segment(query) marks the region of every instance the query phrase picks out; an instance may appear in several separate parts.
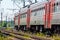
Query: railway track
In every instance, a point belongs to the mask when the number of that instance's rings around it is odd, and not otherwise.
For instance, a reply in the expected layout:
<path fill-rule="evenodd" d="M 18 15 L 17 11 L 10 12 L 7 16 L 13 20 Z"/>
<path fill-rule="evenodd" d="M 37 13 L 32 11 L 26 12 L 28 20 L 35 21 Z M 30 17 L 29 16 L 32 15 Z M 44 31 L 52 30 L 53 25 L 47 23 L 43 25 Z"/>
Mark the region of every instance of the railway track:
<path fill-rule="evenodd" d="M 16 31 L 11 32 L 13 31 L 6 31 L 4 30 L 0 32 L 4 33 L 3 34 L 15 37 L 16 38 L 22 40 L 52 40 L 50 39 L 46 38 L 42 38 L 32 35 L 23 33 L 19 33 Z M 27 37 L 23 37 L 26 36 L 27 36 Z M 30 37 L 28 37 L 28 36 L 29 36 Z"/>
<path fill-rule="evenodd" d="M 17 39 L 22 40 L 34 40 L 30 38 L 25 38 L 24 36 L 13 33 L 4 31 L 0 31 L 3 32 L 1 33 L 7 36 L 11 36 Z"/>

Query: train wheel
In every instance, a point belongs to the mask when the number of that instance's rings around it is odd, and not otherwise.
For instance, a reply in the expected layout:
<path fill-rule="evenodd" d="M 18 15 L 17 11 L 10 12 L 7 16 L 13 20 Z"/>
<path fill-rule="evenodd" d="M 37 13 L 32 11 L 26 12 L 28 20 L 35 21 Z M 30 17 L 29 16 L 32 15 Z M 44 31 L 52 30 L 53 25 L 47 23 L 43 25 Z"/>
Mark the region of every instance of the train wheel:
<path fill-rule="evenodd" d="M 16 25 L 14 29 L 18 30 L 18 25 L 17 27 Z"/>
<path fill-rule="evenodd" d="M 30 30 L 33 34 L 36 30 L 36 26 L 32 25 L 31 24 Z"/>
<path fill-rule="evenodd" d="M 60 34 L 60 25 L 52 25 L 52 29 L 54 34 Z"/>
<path fill-rule="evenodd" d="M 37 25 L 34 31 L 37 32 L 38 32 L 38 27 Z"/>
<path fill-rule="evenodd" d="M 40 33 L 44 33 L 44 26 L 43 25 L 39 25 L 38 29 Z"/>
<path fill-rule="evenodd" d="M 42 26 L 40 26 L 40 32 L 44 31 L 43 30 Z"/>
<path fill-rule="evenodd" d="M 24 27 L 24 32 L 25 30 L 25 25 Z"/>
<path fill-rule="evenodd" d="M 24 31 L 26 31 L 26 26 L 24 26 Z"/>
<path fill-rule="evenodd" d="M 46 29 L 45 33 L 47 37 L 48 36 L 52 36 L 51 29 Z"/>

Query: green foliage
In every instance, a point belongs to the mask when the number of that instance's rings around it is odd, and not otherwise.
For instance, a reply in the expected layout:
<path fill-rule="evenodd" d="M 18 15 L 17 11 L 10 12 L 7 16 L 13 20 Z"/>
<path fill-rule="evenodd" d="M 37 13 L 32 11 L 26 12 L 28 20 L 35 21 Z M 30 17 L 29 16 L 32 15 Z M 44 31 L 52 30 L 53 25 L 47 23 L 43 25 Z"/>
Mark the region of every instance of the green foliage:
<path fill-rule="evenodd" d="M 8 37 L 0 36 L 0 40 L 10 40 L 12 39 Z"/>
<path fill-rule="evenodd" d="M 0 22 L 0 27 L 7 27 L 8 26 L 8 27 L 14 26 L 14 22 L 13 21 L 9 21 L 6 23 L 6 21 L 2 21 L 2 23 Z M 1 25 L 2 24 L 2 25 Z"/>
<path fill-rule="evenodd" d="M 52 38 L 55 40 L 60 40 L 60 36 L 56 34 L 55 36 L 54 34 Z"/>
<path fill-rule="evenodd" d="M 0 40 L 10 40 L 12 39 L 8 37 L 10 36 L 4 36 L 1 32 L 0 30 Z"/>
<path fill-rule="evenodd" d="M 2 26 L 6 27 L 6 22 L 4 21 L 2 21 L 2 24 L 0 21 L 0 27 L 4 27 Z"/>

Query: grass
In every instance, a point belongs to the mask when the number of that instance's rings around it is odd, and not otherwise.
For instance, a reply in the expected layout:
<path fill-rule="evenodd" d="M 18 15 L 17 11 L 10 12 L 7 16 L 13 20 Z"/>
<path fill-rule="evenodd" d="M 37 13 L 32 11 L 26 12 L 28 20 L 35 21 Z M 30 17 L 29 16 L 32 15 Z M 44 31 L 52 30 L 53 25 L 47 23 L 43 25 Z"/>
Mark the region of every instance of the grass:
<path fill-rule="evenodd" d="M 24 32 L 20 31 L 19 33 L 22 34 L 24 34 L 24 37 L 29 38 L 31 38 L 33 36 L 34 38 L 34 36 L 42 38 L 43 38 L 47 37 L 42 33 L 34 33 L 32 34 L 31 32 L 27 33 L 29 32 Z"/>
<path fill-rule="evenodd" d="M 30 34 L 31 35 L 34 36 L 32 35 L 42 38 L 47 38 L 46 35 L 45 35 L 42 33 L 31 34 L 20 32 L 18 33 L 23 34 L 24 34 L 24 38 L 31 38 Z M 60 37 L 58 35 L 54 35 L 50 37 L 47 37 L 51 39 L 54 40 L 60 40 Z"/>
<path fill-rule="evenodd" d="M 0 40 L 10 40 L 12 39 L 8 37 L 10 36 L 5 36 L 1 34 L 3 33 L 0 33 Z"/>
<path fill-rule="evenodd" d="M 25 33 L 24 33 L 20 31 L 20 32 L 17 33 L 25 35 L 22 37 L 26 38 L 30 38 L 30 36 Z M 13 29 L 11 27 L 7 27 L 6 30 L 9 31 Z M 15 35 L 13 33 L 9 33 L 13 36 Z"/>
<path fill-rule="evenodd" d="M 26 32 L 23 33 L 22 31 L 19 31 L 18 33 L 23 34 L 24 35 L 24 38 L 30 38 L 31 36 L 30 35 L 32 35 L 32 36 L 34 35 L 38 37 L 41 37 L 41 38 L 46 38 L 46 35 L 44 35 L 43 33 L 35 33 L 35 34 L 32 34 L 31 32 L 27 33 Z M 53 35 L 52 37 L 48 37 L 55 40 L 60 40 L 60 37 L 58 35 Z M 7 29 L 6 30 L 11 30 L 11 28 L 10 27 L 7 27 Z M 30 34 L 30 35 L 27 34 Z"/>
<path fill-rule="evenodd" d="M 29 38 L 31 37 L 29 36 L 28 33 L 20 31 L 17 33 L 24 35 L 24 37 Z"/>
<path fill-rule="evenodd" d="M 7 37 L 6 38 L 2 36 L 2 38 L 0 35 L 0 40 L 11 40 L 11 38 Z"/>
<path fill-rule="evenodd" d="M 35 35 L 40 37 L 44 37 L 46 36 L 42 33 L 37 33 Z"/>
<path fill-rule="evenodd" d="M 7 27 L 6 30 L 9 31 L 13 29 L 11 27 Z"/>
<path fill-rule="evenodd" d="M 15 36 L 20 38 L 21 37 L 26 39 L 31 38 L 27 35 L 21 36 L 16 36 L 15 34 L 11 33 L 10 33 L 12 36 L 13 38 Z"/>
<path fill-rule="evenodd" d="M 55 34 L 50 38 L 53 38 L 55 40 L 60 40 L 60 35 Z"/>
<path fill-rule="evenodd" d="M 52 36 L 47 38 L 51 38 L 53 40 L 60 40 L 60 36 L 56 34 L 55 34 Z M 44 38 L 45 37 L 47 36 L 42 33 L 38 33 L 34 35 L 36 35 L 36 36 Z"/>

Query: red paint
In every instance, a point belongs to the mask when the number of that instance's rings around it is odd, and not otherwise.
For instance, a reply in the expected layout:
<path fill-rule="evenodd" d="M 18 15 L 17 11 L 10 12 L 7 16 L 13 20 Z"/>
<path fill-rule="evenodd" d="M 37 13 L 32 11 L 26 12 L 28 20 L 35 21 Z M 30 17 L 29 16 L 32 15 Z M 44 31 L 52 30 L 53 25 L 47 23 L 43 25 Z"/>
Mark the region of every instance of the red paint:
<path fill-rule="evenodd" d="M 51 2 L 46 4 L 45 5 L 45 14 L 44 19 L 45 23 L 44 21 L 45 28 L 51 28 L 51 22 L 54 10 L 54 0 L 51 0 Z"/>
<path fill-rule="evenodd" d="M 27 11 L 27 27 L 30 27 L 30 18 L 31 10 L 29 8 Z"/>
<path fill-rule="evenodd" d="M 18 16 L 18 27 L 20 24 L 20 13 Z"/>
<path fill-rule="evenodd" d="M 49 2 L 49 8 L 50 12 L 49 10 L 48 21 L 48 28 L 51 28 L 51 21 L 53 17 L 54 7 L 54 0 L 51 0 L 50 4 Z"/>
<path fill-rule="evenodd" d="M 45 28 L 48 28 L 48 20 L 49 16 L 48 18 L 49 12 L 49 4 L 46 3 L 45 6 L 45 11 L 44 20 L 44 24 Z"/>
<path fill-rule="evenodd" d="M 46 18 L 47 14 L 46 16 L 47 10 L 47 4 L 45 4 L 45 10 L 44 21 L 44 27 L 48 26 L 46 24 Z"/>

